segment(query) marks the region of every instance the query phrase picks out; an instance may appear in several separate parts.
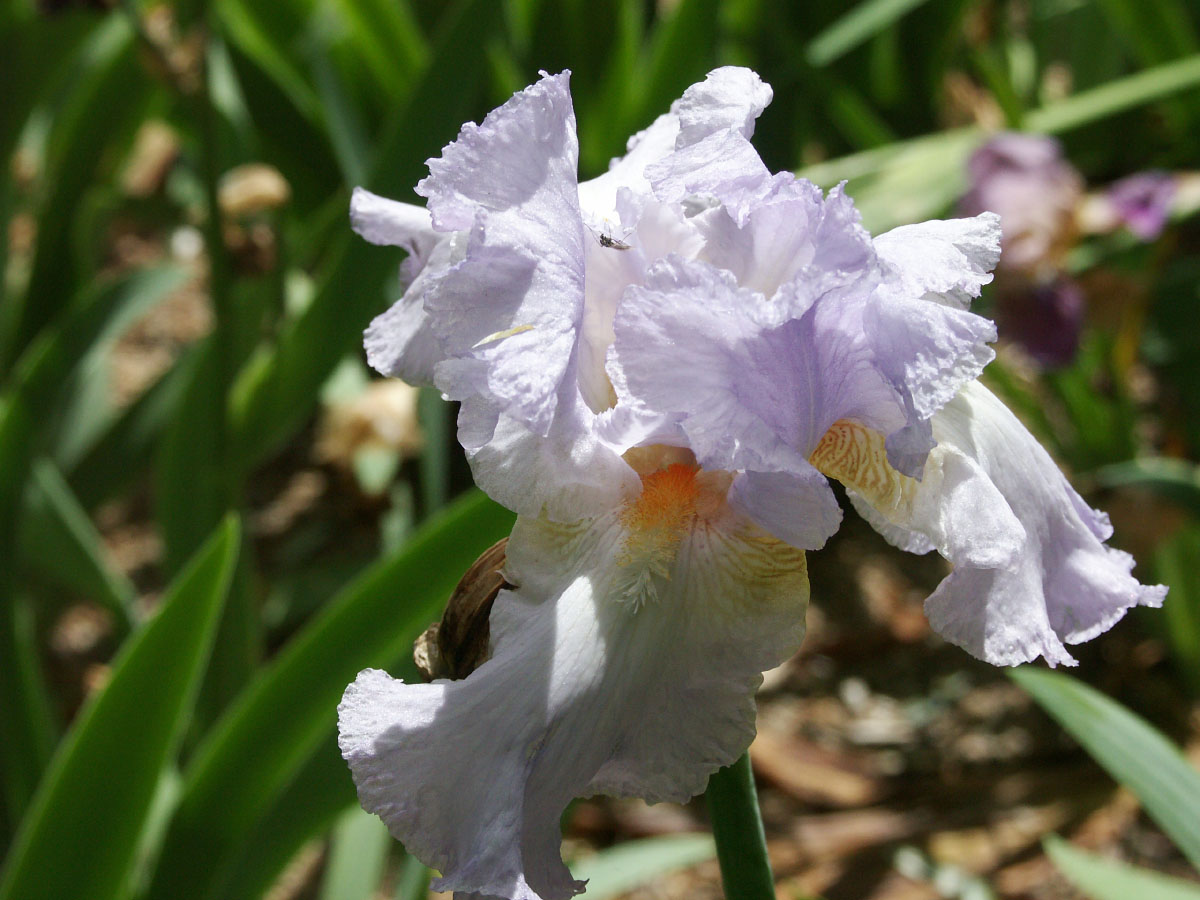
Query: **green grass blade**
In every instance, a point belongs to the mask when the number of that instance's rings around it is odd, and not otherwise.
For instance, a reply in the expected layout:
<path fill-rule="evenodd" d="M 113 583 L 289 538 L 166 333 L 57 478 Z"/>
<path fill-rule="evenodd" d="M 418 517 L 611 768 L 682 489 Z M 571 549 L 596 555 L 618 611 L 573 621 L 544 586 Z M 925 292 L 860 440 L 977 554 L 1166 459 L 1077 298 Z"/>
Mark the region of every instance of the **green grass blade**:
<path fill-rule="evenodd" d="M 32 797 L 42 774 L 51 757 L 57 737 L 57 725 L 38 658 L 37 630 L 31 605 L 16 595 L 11 564 L 3 564 L 0 573 L 0 777 L 6 833 L 14 832 Z M 0 547 L 0 563 L 4 563 L 4 555 Z"/>
<path fill-rule="evenodd" d="M 804 53 L 810 65 L 818 67 L 827 65 L 881 32 L 912 10 L 921 5 L 926 0 L 865 0 L 826 28 L 810 41 Z"/>
<path fill-rule="evenodd" d="M 361 343 L 361 333 L 373 315 L 382 310 L 385 299 L 383 287 L 392 277 L 400 257 L 352 236 L 347 215 L 332 242 L 331 265 L 317 295 L 304 313 L 284 333 L 270 355 L 259 364 L 246 369 L 235 390 L 233 417 L 243 460 L 250 463 L 277 447 L 307 419 L 316 401 L 319 386 L 345 354 Z M 424 160 L 455 135 L 462 122 L 469 118 L 486 70 L 486 55 L 478 50 L 499 23 L 503 5 L 490 0 L 462 0 L 445 13 L 427 72 L 379 148 L 375 173 L 366 186 L 379 193 L 398 198 L 410 197 L 413 186 L 425 172 Z M 417 143 L 412 135 L 429 136 Z"/>
<path fill-rule="evenodd" d="M 54 463 L 44 457 L 33 465 L 33 484 L 40 502 L 36 513 L 31 510 L 21 531 L 23 557 L 46 575 L 60 580 L 76 591 L 97 602 L 111 613 L 117 637 L 123 639 L 133 628 L 137 619 L 135 609 L 136 591 L 127 577 L 113 570 L 106 560 L 101 536 Z"/>
<path fill-rule="evenodd" d="M 260 818 L 251 832 L 235 851 L 236 858 L 224 869 L 219 889 L 212 890 L 209 895 L 226 900 L 259 900 L 277 880 L 288 864 L 310 842 L 319 838 L 331 828 L 339 815 L 358 805 L 353 783 L 347 776 L 347 767 L 338 750 L 335 735 L 331 733 L 310 757 L 282 794 Z"/>
<path fill-rule="evenodd" d="M 1157 630 L 1169 648 L 1177 673 L 1195 694 L 1200 694 L 1200 526 L 1189 523 L 1156 548 L 1154 555 L 1154 569 L 1157 580 L 1170 586 L 1170 599 L 1154 618 Z"/>
<path fill-rule="evenodd" d="M 125 645 L 114 664 L 110 683 L 85 707 L 56 754 L 11 851 L 0 884 L 0 900 L 31 900 L 82 897 L 103 900 L 119 895 L 129 875 L 160 774 L 173 756 L 196 694 L 236 558 L 239 531 L 236 520 L 228 519 L 171 588 L 158 615 Z"/>
<path fill-rule="evenodd" d="M 85 508 L 91 509 L 115 495 L 148 466 L 160 444 L 162 435 L 191 381 L 191 374 L 201 357 L 202 344 L 194 344 L 186 348 L 172 367 L 80 450 L 77 457 L 67 461 L 64 473 Z"/>
<path fill-rule="evenodd" d="M 163 900 L 224 896 L 244 841 L 334 729 L 334 710 L 346 685 L 366 666 L 392 666 L 411 655 L 411 643 L 436 614 L 463 572 L 485 548 L 509 530 L 514 516 L 475 491 L 434 518 L 403 548 L 342 591 L 272 662 L 209 734 L 186 772 L 183 797 L 164 847 L 149 896 Z"/>
<path fill-rule="evenodd" d="M 1098 856 L 1078 849 L 1059 837 L 1051 835 L 1044 840 L 1045 852 L 1070 882 L 1091 900 L 1200 900 L 1200 885 Z"/>
<path fill-rule="evenodd" d="M 588 880 L 586 895 L 591 900 L 605 900 L 627 893 L 642 884 L 665 874 L 710 860 L 716 856 L 717 851 L 712 836 L 705 834 L 682 834 L 647 838 L 620 844 L 573 863 L 570 867 L 574 878 Z"/>
<path fill-rule="evenodd" d="M 1030 694 L 1114 779 L 1137 795 L 1147 813 L 1177 845 L 1193 866 L 1200 867 L 1200 774 L 1164 736 L 1139 717 L 1096 690 L 1062 673 L 1025 666 L 1010 670 L 1010 677 Z"/>
<path fill-rule="evenodd" d="M 333 831 L 327 860 L 317 900 L 371 900 L 378 888 L 392 841 L 387 828 L 379 818 L 355 806 L 347 810 L 339 819 Z"/>
<path fill-rule="evenodd" d="M 426 900 L 429 893 L 429 885 L 433 874 L 431 870 L 414 857 L 410 855 L 405 856 L 401 864 L 393 900 Z"/>
<path fill-rule="evenodd" d="M 1200 468 L 1190 461 L 1165 457 L 1149 457 L 1116 463 L 1099 468 L 1094 475 L 1098 484 L 1107 488 L 1129 486 L 1152 490 L 1200 518 Z"/>
<path fill-rule="evenodd" d="M 37 226 L 38 240 L 24 297 L 12 320 L 12 332 L 0 347 L 0 370 L 26 348 L 41 329 L 70 304 L 82 275 L 71 241 L 81 196 L 106 172 L 101 166 L 111 156 L 103 150 L 129 140 L 157 84 L 146 76 L 136 55 L 133 34 L 121 17 L 112 14 L 83 47 L 84 62 L 74 81 L 78 86 L 55 121 L 47 143 L 46 182 L 51 188 L 39 212 Z"/>
<path fill-rule="evenodd" d="M 1029 113 L 1025 120 L 1026 129 L 1058 134 L 1097 121 L 1138 106 L 1163 99 L 1179 92 L 1200 87 L 1200 53 L 1172 62 L 1163 64 L 1092 89 Z"/>

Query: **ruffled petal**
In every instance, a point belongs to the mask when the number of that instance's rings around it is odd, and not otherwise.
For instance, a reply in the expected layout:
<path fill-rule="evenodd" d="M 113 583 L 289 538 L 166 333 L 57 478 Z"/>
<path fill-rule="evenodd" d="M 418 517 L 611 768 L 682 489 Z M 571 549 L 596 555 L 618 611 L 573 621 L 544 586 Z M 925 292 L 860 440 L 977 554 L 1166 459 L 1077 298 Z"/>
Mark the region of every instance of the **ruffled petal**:
<path fill-rule="evenodd" d="M 523 516 L 544 515 L 555 521 L 570 521 L 614 508 L 638 488 L 638 478 L 611 443 L 602 439 L 598 420 L 577 395 L 575 402 L 561 402 L 546 436 L 536 435 L 516 420 L 475 399 L 464 400 L 459 417 L 459 439 L 470 462 L 475 483 L 496 501 Z"/>
<path fill-rule="evenodd" d="M 411 254 L 418 255 L 429 250 L 442 237 L 433 227 L 430 215 L 426 208 L 391 200 L 374 194 L 360 187 L 355 187 L 352 193 L 350 211 L 352 228 L 371 244 L 402 247 Z"/>
<path fill-rule="evenodd" d="M 425 264 L 408 287 L 402 298 L 371 322 L 364 335 L 364 344 L 369 364 L 382 374 L 400 378 L 411 384 L 433 384 L 435 366 L 447 356 L 441 341 L 431 327 L 425 305 L 426 298 L 435 290 L 447 273 L 466 255 L 466 235 L 454 234 L 446 237 L 434 246 Z"/>
<path fill-rule="evenodd" d="M 423 300 L 430 326 L 444 346 L 448 360 L 435 373 L 438 387 L 456 399 L 483 393 L 501 410 L 539 434 L 545 434 L 554 415 L 560 385 L 574 377 L 571 368 L 582 313 L 584 276 L 583 235 L 576 174 L 578 149 L 567 75 L 546 76 L 488 115 L 480 126 L 469 122 L 439 159 L 429 160 L 430 175 L 418 184 L 417 192 L 427 197 L 435 229 L 469 233 L 465 258 L 445 274 Z"/>
<path fill-rule="evenodd" d="M 996 339 L 996 327 L 991 321 L 962 309 L 915 300 L 894 298 L 889 301 L 873 303 L 864 314 L 864 324 L 879 367 L 896 388 L 912 399 L 914 411 L 922 419 L 928 418 L 953 398 L 962 386 L 975 380 L 996 354 L 988 344 Z"/>
<path fill-rule="evenodd" d="M 571 798 L 600 792 L 682 802 L 702 790 L 710 773 L 743 753 L 754 735 L 754 694 L 764 670 L 786 659 L 801 643 L 808 585 L 802 553 L 773 540 L 712 497 L 689 508 L 689 523 L 664 538 L 662 517 L 638 504 L 569 526 L 520 517 L 508 546 L 507 579 L 520 587 L 500 593 L 491 618 L 493 657 L 463 681 L 409 686 L 374 669 L 361 673 L 339 706 L 340 749 L 350 763 L 363 807 L 380 815 L 409 851 L 443 873 L 434 888 L 524 900 L 562 900 L 582 890 L 561 861 L 559 820 Z M 689 471 L 666 476 L 683 492 L 700 480 Z"/>
<path fill-rule="evenodd" d="M 875 238 L 875 248 L 888 273 L 881 291 L 888 297 L 913 300 L 927 299 L 964 309 L 968 308 L 972 298 L 978 297 L 982 286 L 992 280 L 992 272 L 1000 258 L 1001 218 L 991 211 L 971 218 L 932 221 L 899 227 Z"/>
<path fill-rule="evenodd" d="M 738 287 L 731 274 L 701 263 L 670 257 L 651 268 L 644 285 L 628 288 L 615 321 L 616 341 L 611 359 L 614 382 L 642 407 L 674 418 L 699 462 L 707 468 L 760 473 L 787 473 L 786 478 L 740 480 L 734 495 L 741 508 L 778 537 L 808 548 L 820 546 L 841 521 L 828 486 L 814 473 L 807 458 L 832 423 L 848 416 L 890 433 L 906 424 L 899 397 L 874 367 L 871 351 L 863 342 L 862 330 L 846 319 L 837 296 L 822 297 L 801 317 L 776 324 L 776 307 L 759 294 Z M 783 501 L 762 488 L 769 483 L 787 484 L 787 496 L 794 500 L 791 526 L 783 524 Z"/>
<path fill-rule="evenodd" d="M 808 181 L 788 178 L 777 178 L 770 194 L 748 209 L 741 224 L 722 206 L 695 217 L 706 242 L 700 258 L 734 274 L 741 286 L 778 300 L 781 314 L 797 317 L 817 298 L 833 290 L 859 289 L 868 292 L 877 273 L 870 237 L 861 227 L 852 203 L 838 186 L 824 199 L 821 190 Z"/>
<path fill-rule="evenodd" d="M 1112 626 L 1131 606 L 1160 606 L 1166 590 L 1161 586 L 1142 586 L 1132 575 L 1133 558 L 1101 543 L 1112 534 L 1105 515 L 1088 508 L 1044 450 L 1010 411 L 983 386 L 974 381 L 932 418 L 937 447 L 930 455 L 921 483 L 895 472 L 887 463 L 879 439 L 842 424 L 843 435 L 823 443 L 813 460 L 819 469 L 847 483 L 895 529 L 889 537 L 902 541 L 906 532 L 922 533 L 956 566 L 925 604 L 934 629 L 976 656 L 998 665 L 1013 665 L 1044 657 L 1051 665 L 1075 663 L 1064 645 L 1088 640 Z"/>
<path fill-rule="evenodd" d="M 823 475 L 810 466 L 797 472 L 741 472 L 734 478 L 730 494 L 730 505 L 751 518 L 773 536 L 793 546 L 806 549 L 819 549 L 840 524 L 842 516 L 841 510 Z"/>
<path fill-rule="evenodd" d="M 690 195 L 712 196 L 729 207 L 740 224 L 751 199 L 769 189 L 773 178 L 750 143 L 756 119 L 772 99 L 772 90 L 752 70 L 736 67 L 723 67 L 710 72 L 704 82 L 691 86 L 671 109 L 679 123 L 674 152 L 649 165 L 644 172 L 659 199 L 665 202 L 678 202 Z"/>

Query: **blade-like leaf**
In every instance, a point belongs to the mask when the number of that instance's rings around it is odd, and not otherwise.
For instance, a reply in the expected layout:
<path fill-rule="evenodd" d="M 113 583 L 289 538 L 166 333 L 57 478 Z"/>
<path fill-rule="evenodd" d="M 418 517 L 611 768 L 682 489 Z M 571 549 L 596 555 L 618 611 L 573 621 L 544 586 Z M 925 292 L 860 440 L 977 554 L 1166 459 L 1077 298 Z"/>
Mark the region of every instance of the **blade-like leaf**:
<path fill-rule="evenodd" d="M 131 294 L 136 295 L 148 281 L 155 284 L 162 272 L 146 272 L 84 291 L 69 311 L 44 331 L 21 356 L 6 391 L 0 395 L 0 760 L 7 818 L 13 823 L 25 806 L 50 754 L 53 718 L 39 670 L 36 648 L 29 640 L 35 630 L 28 611 L 16 595 L 14 575 L 19 566 L 21 512 L 32 459 L 63 386 L 113 314 Z"/>
<path fill-rule="evenodd" d="M 1114 779 L 1137 795 L 1149 816 L 1170 836 L 1193 865 L 1200 867 L 1200 775 L 1169 740 L 1138 716 L 1094 689 L 1062 673 L 1025 666 L 1010 670 L 1010 677 L 1023 688 L 1085 748 L 1088 752 Z"/>
<path fill-rule="evenodd" d="M 1154 556 L 1155 574 L 1161 582 L 1170 585 L 1170 598 L 1154 621 L 1159 632 L 1168 645 L 1179 676 L 1188 684 L 1194 693 L 1200 694 L 1200 526 L 1191 522 L 1157 547 Z"/>
<path fill-rule="evenodd" d="M 342 357 L 360 342 L 362 330 L 384 302 L 384 287 L 400 258 L 352 237 L 347 222 L 334 244 L 335 259 L 316 297 L 302 316 L 286 330 L 270 357 L 244 372 L 235 392 L 233 417 L 243 459 L 250 464 L 275 447 L 305 421 L 315 403 L 319 386 Z M 407 197 L 424 170 L 424 158 L 452 137 L 467 118 L 485 72 L 486 59 L 479 49 L 499 23 L 503 5 L 490 0 L 461 0 L 443 14 L 443 23 L 426 74 L 378 148 L 378 161 L 369 188 L 392 197 Z M 412 135 L 428 135 L 418 146 Z"/>
<path fill-rule="evenodd" d="M 176 899 L 224 896 L 245 839 L 335 728 L 335 707 L 345 687 L 362 667 L 390 666 L 411 655 L 411 646 L 421 629 L 434 617 L 463 572 L 484 549 L 509 530 L 514 516 L 477 492 L 457 502 L 432 519 L 406 546 L 345 589 L 286 647 L 213 729 L 185 773 L 184 794 L 161 855 L 149 896 Z"/>
<path fill-rule="evenodd" d="M 909 139 L 807 167 L 799 174 L 823 186 L 832 186 L 843 180 L 850 180 L 849 191 L 863 215 L 864 224 L 873 232 L 937 215 L 963 193 L 966 158 L 985 136 L 978 128 L 961 128 Z M 1024 123 L 1027 130 L 1059 134 L 1097 121 L 1200 85 L 1200 55 L 1195 55 L 1122 78 L 1027 113 Z"/>
<path fill-rule="evenodd" d="M 371 900 L 377 890 L 392 840 L 385 825 L 379 818 L 355 806 L 347 810 L 340 818 L 332 834 L 328 858 L 320 889 L 319 900 Z"/>
<path fill-rule="evenodd" d="M 79 211 L 80 197 L 96 177 L 108 155 L 100 151 L 130 138 L 139 121 L 142 107 L 157 85 L 146 77 L 136 54 L 132 31 L 121 16 L 112 15 L 93 33 L 83 47 L 81 68 L 75 78 L 76 89 L 57 118 L 47 144 L 46 183 L 51 187 L 37 219 L 38 240 L 25 296 L 12 321 L 12 330 L 0 350 L 0 360 L 11 361 L 27 347 L 37 333 L 73 300 L 80 273 L 70 246 L 71 225 Z"/>
<path fill-rule="evenodd" d="M 715 858 L 716 849 L 712 836 L 707 834 L 684 834 L 647 838 L 617 845 L 574 863 L 570 867 L 574 878 L 588 880 L 586 896 L 595 900 L 603 900 L 623 894 L 638 886 L 659 876 Z"/>
<path fill-rule="evenodd" d="M 1095 472 L 1097 483 L 1105 487 L 1134 486 L 1151 490 L 1176 503 L 1194 515 L 1200 516 L 1200 471 L 1195 464 L 1185 460 L 1165 457 L 1151 457 L 1131 460 L 1102 467 Z"/>
<path fill-rule="evenodd" d="M 1098 856 L 1078 849 L 1060 838 L 1050 835 L 1043 841 L 1046 852 L 1067 879 L 1092 900 L 1200 900 L 1200 885 Z"/>
<path fill-rule="evenodd" d="M 236 558 L 239 531 L 236 520 L 228 519 L 174 584 L 156 618 L 126 644 L 114 664 L 110 683 L 87 705 L 58 750 L 11 851 L 0 884 L 0 900 L 33 900 L 69 897 L 108 898 L 118 896 L 130 871 L 160 773 L 173 757 L 196 693 Z"/>
<path fill-rule="evenodd" d="M 111 612 L 118 636 L 122 637 L 131 630 L 136 620 L 134 605 L 136 592 L 127 578 L 112 568 L 106 560 L 100 534 L 53 462 L 44 458 L 33 465 L 33 482 L 39 502 L 37 508 L 41 515 L 30 514 L 21 532 L 22 555 L 31 564 L 102 605 Z"/>
<path fill-rule="evenodd" d="M 882 31 L 926 0 L 864 0 L 823 30 L 808 44 L 805 54 L 809 63 L 817 67 L 827 65 Z"/>

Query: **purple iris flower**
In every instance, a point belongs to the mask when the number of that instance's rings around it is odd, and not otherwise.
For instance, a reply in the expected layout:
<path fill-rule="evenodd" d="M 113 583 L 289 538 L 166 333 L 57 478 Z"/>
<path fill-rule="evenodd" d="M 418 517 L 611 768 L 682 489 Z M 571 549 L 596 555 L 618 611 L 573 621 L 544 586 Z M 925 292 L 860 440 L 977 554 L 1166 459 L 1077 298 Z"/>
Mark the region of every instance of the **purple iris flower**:
<path fill-rule="evenodd" d="M 1008 132 L 996 135 L 972 153 L 967 165 L 969 188 L 959 207 L 967 215 L 989 210 L 1000 215 L 1005 267 L 1036 273 L 1047 267 L 1056 268 L 1072 237 L 1076 207 L 1082 197 L 1083 181 L 1079 173 L 1063 156 L 1060 143 L 1048 136 Z"/>
<path fill-rule="evenodd" d="M 999 223 L 995 214 L 907 226 L 872 239 L 847 196 L 765 168 L 749 139 L 772 90 L 748 69 L 721 68 L 690 89 L 597 179 L 580 184 L 568 74 L 545 76 L 476 124 L 466 124 L 418 186 L 428 211 L 355 191 L 353 225 L 369 241 L 408 249 L 408 290 L 365 334 L 369 361 L 383 373 L 434 385 L 461 405 L 458 432 L 480 487 L 519 514 L 507 547 L 506 580 L 490 616 L 490 659 L 463 680 L 409 685 L 375 669 L 361 672 L 339 706 L 340 743 L 365 808 L 380 815 L 409 851 L 442 874 L 434 887 L 472 897 L 560 900 L 584 890 L 561 862 L 559 817 L 572 798 L 600 793 L 681 802 L 702 791 L 710 774 L 743 754 L 754 735 L 754 694 L 763 672 L 790 657 L 802 642 L 808 593 L 804 551 L 822 546 L 842 516 L 827 478 L 845 483 L 856 506 L 890 541 L 916 553 L 937 549 L 954 567 L 926 604 L 933 627 L 968 651 L 997 664 L 1073 662 L 1065 646 L 1096 636 L 1136 604 L 1159 605 L 1165 590 L 1132 579 L 1132 558 L 1101 543 L 1111 532 L 1106 516 L 1089 508 L 1017 419 L 975 379 L 993 356 L 994 325 L 967 310 L 999 258 Z"/>
<path fill-rule="evenodd" d="M 1112 184 L 1107 191 L 1107 196 L 1120 220 L 1142 241 L 1152 241 L 1160 235 L 1166 224 L 1176 193 L 1176 180 L 1169 173 L 1158 171 L 1133 174 Z"/>

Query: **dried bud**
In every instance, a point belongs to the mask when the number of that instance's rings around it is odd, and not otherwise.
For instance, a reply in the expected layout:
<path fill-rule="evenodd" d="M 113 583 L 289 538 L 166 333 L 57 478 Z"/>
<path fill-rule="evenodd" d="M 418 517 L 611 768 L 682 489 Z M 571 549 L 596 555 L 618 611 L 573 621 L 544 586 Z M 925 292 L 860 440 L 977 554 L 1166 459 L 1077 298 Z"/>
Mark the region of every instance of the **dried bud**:
<path fill-rule="evenodd" d="M 451 595 L 441 621 L 430 626 L 417 640 L 414 647 L 414 661 L 427 681 L 438 678 L 463 679 L 489 658 L 489 618 L 495 599 L 501 589 L 514 587 L 504 577 L 507 537 L 490 547 L 472 564 Z"/>

